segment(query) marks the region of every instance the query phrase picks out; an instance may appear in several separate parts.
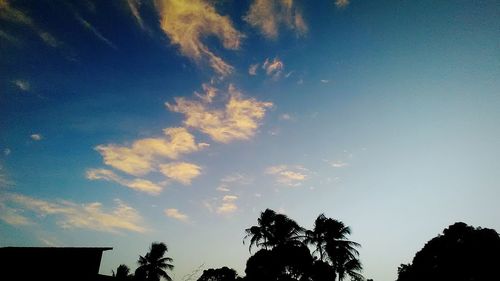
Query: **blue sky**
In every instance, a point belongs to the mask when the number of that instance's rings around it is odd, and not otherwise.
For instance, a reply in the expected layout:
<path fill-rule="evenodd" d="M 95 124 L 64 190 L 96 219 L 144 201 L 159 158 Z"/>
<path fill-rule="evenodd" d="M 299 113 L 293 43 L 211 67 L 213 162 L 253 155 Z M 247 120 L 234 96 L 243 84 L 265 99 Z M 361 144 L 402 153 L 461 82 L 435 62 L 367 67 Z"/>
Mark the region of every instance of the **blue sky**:
<path fill-rule="evenodd" d="M 249 248 L 242 244 L 243 230 L 255 223 L 259 212 L 269 207 L 284 213 L 308 228 L 320 213 L 343 221 L 353 229 L 352 239 L 360 243 L 365 277 L 377 280 L 394 280 L 399 263 L 408 263 L 425 242 L 456 221 L 500 230 L 500 164 L 500 81 L 500 5 L 495 1 L 293 1 L 168 0 L 148 1 L 0 1 L 0 246 L 113 246 L 104 256 L 100 272 L 108 274 L 122 262 L 133 268 L 139 254 L 144 254 L 152 241 L 166 241 L 176 267 L 172 274 L 177 281 L 203 264 L 204 268 L 230 266 L 243 275 Z"/>

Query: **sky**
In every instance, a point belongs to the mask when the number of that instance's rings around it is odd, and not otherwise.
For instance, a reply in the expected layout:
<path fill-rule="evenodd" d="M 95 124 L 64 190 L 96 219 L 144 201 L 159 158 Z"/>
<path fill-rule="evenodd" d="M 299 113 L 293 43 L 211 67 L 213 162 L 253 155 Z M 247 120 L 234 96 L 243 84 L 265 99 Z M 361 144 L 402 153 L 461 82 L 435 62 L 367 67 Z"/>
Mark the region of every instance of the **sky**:
<path fill-rule="evenodd" d="M 500 230 L 500 20 L 499 1 L 486 1 L 250 0 L 218 0 L 26 1 L 0 0 L 0 246 L 102 246 L 114 248 L 103 255 L 100 273 L 109 274 L 122 262 L 135 270 L 138 256 L 146 253 L 151 242 L 164 241 L 174 262 L 173 280 L 183 280 L 195 270 L 229 266 L 244 275 L 245 262 L 251 254 L 243 243 L 244 229 L 256 224 L 260 212 L 268 208 L 284 213 L 308 229 L 320 213 L 342 221 L 352 229 L 351 239 L 361 244 L 360 253 L 364 276 L 379 281 L 396 280 L 398 265 L 409 262 L 423 245 L 455 221 Z"/>

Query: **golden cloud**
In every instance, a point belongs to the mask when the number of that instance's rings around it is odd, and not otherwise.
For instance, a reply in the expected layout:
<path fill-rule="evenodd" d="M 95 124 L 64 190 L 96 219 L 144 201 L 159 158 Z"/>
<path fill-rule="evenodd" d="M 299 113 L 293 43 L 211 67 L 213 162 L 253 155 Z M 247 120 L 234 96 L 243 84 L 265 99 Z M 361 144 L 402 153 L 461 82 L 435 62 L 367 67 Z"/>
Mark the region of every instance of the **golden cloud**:
<path fill-rule="evenodd" d="M 276 38 L 278 35 L 279 26 L 282 24 L 295 31 L 299 35 L 306 34 L 308 29 L 300 10 L 295 7 L 293 0 L 254 0 L 247 14 L 244 18 L 249 24 L 257 28 L 259 28 L 264 35 L 269 38 Z"/>
<path fill-rule="evenodd" d="M 180 97 L 175 99 L 175 104 L 166 103 L 167 108 L 172 111 L 184 114 L 185 116 L 184 124 L 189 127 L 195 128 L 207 134 L 213 139 L 218 142 L 227 143 L 234 140 L 244 140 L 248 139 L 254 135 L 265 115 L 266 109 L 273 105 L 269 102 L 260 102 L 253 98 L 246 98 L 231 85 L 228 88 L 229 99 L 223 109 L 214 109 L 212 100 L 216 92 L 212 87 L 209 88 L 205 87 L 205 96 L 198 95 L 201 100 L 190 100 Z"/>
<path fill-rule="evenodd" d="M 294 186 L 300 186 L 303 181 L 307 179 L 308 175 L 307 174 L 308 170 L 301 166 L 296 166 L 279 165 L 275 166 L 271 166 L 266 169 L 266 174 L 274 175 L 276 177 L 276 181 L 281 184 L 293 187 Z"/>
<path fill-rule="evenodd" d="M 166 216 L 183 222 L 188 222 L 189 220 L 189 216 L 181 212 L 177 209 L 173 208 L 169 208 L 164 210 L 164 212 Z"/>
<path fill-rule="evenodd" d="M 114 199 L 116 207 L 109 212 L 103 211 L 101 203 L 97 202 L 85 204 L 79 204 L 69 201 L 63 201 L 51 202 L 30 197 L 18 194 L 6 194 L 4 201 L 17 206 L 24 211 L 30 211 L 34 212 L 39 216 L 57 216 L 57 223 L 60 227 L 69 229 L 76 228 L 88 229 L 107 232 L 117 233 L 121 230 L 140 232 L 145 232 L 147 228 L 141 227 L 142 219 L 137 210 L 127 205 L 119 199 Z"/>
<path fill-rule="evenodd" d="M 228 64 L 221 58 L 214 54 L 201 40 L 206 37 L 214 36 L 221 41 L 224 48 L 235 50 L 239 48 L 242 34 L 235 29 L 229 17 L 220 15 L 211 4 L 203 0 L 156 0 L 156 5 L 160 16 L 161 28 L 170 39 L 173 44 L 179 45 L 182 54 L 191 58 L 198 62 L 205 58 L 216 72 L 224 76 L 232 73 L 233 67 Z"/>
<path fill-rule="evenodd" d="M 160 167 L 160 171 L 167 177 L 171 179 L 181 183 L 187 185 L 191 184 L 192 179 L 198 177 L 201 173 L 201 167 L 195 164 L 184 162 L 173 162 L 175 163 L 161 164 Z"/>
<path fill-rule="evenodd" d="M 339 8 L 343 8 L 347 7 L 350 3 L 350 0 L 336 0 L 335 3 L 335 5 Z"/>
<path fill-rule="evenodd" d="M 138 176 L 146 174 L 153 170 L 157 158 L 161 157 L 165 158 L 176 159 L 182 154 L 193 152 L 198 150 L 207 144 L 196 144 L 193 135 L 188 132 L 185 128 L 168 128 L 164 130 L 165 138 L 146 138 L 135 141 L 130 147 L 111 144 L 107 145 L 100 145 L 95 148 L 103 157 L 105 164 L 127 173 Z"/>
<path fill-rule="evenodd" d="M 102 180 L 114 182 L 132 189 L 150 194 L 155 195 L 159 194 L 162 190 L 161 186 L 152 182 L 148 180 L 136 178 L 137 179 L 129 180 L 125 179 L 115 174 L 113 171 L 105 169 L 91 169 L 86 172 L 86 178 L 90 180 Z"/>

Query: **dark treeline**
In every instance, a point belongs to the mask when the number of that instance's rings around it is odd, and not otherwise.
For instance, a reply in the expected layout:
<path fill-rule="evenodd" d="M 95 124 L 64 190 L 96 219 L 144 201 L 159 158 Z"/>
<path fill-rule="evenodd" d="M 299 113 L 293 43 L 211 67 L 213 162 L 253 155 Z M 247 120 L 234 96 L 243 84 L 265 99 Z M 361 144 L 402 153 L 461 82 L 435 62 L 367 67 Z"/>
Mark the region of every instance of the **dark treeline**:
<path fill-rule="evenodd" d="M 245 229 L 244 243 L 248 243 L 249 251 L 254 254 L 247 260 L 244 277 L 239 276 L 235 270 L 227 267 L 204 270 L 198 281 L 341 281 L 345 280 L 360 281 L 374 281 L 364 277 L 361 273 L 362 269 L 358 249 L 361 245 L 348 239 L 352 230 L 342 222 L 320 214 L 314 222 L 313 229 L 307 230 L 287 216 L 266 208 L 257 219 L 257 225 Z M 412 263 L 401 265 L 398 269 L 398 281 L 437 280 L 471 281 L 500 280 L 500 273 L 496 271 L 500 265 L 500 237 L 495 230 L 471 227 L 463 223 L 455 223 L 438 236 L 429 241 L 416 255 Z M 117 280 L 140 281 L 159 281 L 163 278 L 168 281 L 172 280 L 166 271 L 174 269 L 172 258 L 166 257 L 167 247 L 164 243 L 153 243 L 145 256 L 139 256 L 137 269 L 132 273 L 128 266 L 121 264 L 113 274 Z"/>

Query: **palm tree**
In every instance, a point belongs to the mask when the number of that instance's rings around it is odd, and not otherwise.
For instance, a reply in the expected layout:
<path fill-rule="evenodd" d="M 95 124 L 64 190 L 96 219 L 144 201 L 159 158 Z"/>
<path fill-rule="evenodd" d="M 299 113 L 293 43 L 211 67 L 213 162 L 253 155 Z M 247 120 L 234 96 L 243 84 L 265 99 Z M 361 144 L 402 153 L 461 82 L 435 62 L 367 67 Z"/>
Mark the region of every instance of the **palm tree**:
<path fill-rule="evenodd" d="M 112 271 L 112 276 L 116 278 L 118 280 L 129 280 L 131 277 L 130 273 L 130 269 L 127 265 L 123 264 L 120 264 L 117 268 L 116 272 Z"/>
<path fill-rule="evenodd" d="M 244 240 L 250 238 L 249 252 L 253 246 L 262 246 L 265 250 L 289 243 L 299 243 L 300 234 L 305 230 L 294 221 L 283 214 L 279 214 L 270 209 L 267 209 L 261 213 L 257 221 L 258 222 L 257 226 L 253 226 L 245 230 L 246 236 L 245 234 Z"/>
<path fill-rule="evenodd" d="M 164 278 L 168 281 L 172 281 L 171 277 L 167 274 L 165 270 L 171 270 L 175 267 L 170 263 L 174 260 L 169 257 L 164 257 L 165 253 L 168 251 L 167 246 L 163 243 L 154 242 L 151 245 L 149 252 L 144 256 L 139 256 L 138 264 L 139 266 L 136 271 L 136 275 L 139 279 L 143 278 L 147 281 L 160 281 L 161 278 Z"/>

